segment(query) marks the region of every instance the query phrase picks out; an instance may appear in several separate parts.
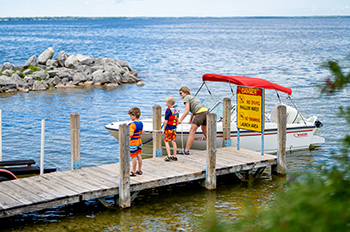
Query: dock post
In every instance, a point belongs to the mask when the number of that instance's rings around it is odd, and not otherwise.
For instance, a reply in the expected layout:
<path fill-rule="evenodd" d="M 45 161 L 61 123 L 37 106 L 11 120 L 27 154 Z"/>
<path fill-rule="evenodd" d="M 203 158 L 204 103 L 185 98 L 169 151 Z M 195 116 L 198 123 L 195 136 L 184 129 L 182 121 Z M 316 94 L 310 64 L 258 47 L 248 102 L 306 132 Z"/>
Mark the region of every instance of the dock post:
<path fill-rule="evenodd" d="M 231 140 L 230 135 L 231 129 L 230 124 L 231 126 L 231 99 L 229 98 L 224 98 L 223 101 L 223 140 L 222 147 L 227 147 L 231 146 Z"/>
<path fill-rule="evenodd" d="M 2 161 L 2 111 L 0 108 L 0 161 Z"/>
<path fill-rule="evenodd" d="M 207 115 L 207 153 L 206 172 L 205 187 L 209 190 L 217 189 L 216 188 L 216 153 L 217 148 L 216 141 L 216 135 L 217 129 L 216 125 L 217 121 L 217 117 L 215 113 L 211 113 Z"/>
<path fill-rule="evenodd" d="M 286 169 L 287 171 L 286 162 L 286 120 L 287 122 L 286 106 L 284 105 L 279 105 L 277 108 L 277 124 L 278 128 L 277 132 L 278 134 L 277 155 L 277 174 L 284 175 L 286 175 Z"/>
<path fill-rule="evenodd" d="M 161 106 L 157 105 L 154 105 L 152 109 L 153 109 L 153 158 L 162 156 L 162 148 L 161 143 L 162 145 L 161 137 L 162 139 L 161 116 Z"/>
<path fill-rule="evenodd" d="M 44 149 L 45 133 L 45 121 L 43 118 L 42 122 L 41 133 L 41 151 L 40 168 L 40 175 L 44 174 Z"/>
<path fill-rule="evenodd" d="M 80 169 L 81 167 L 80 145 L 80 116 L 78 113 L 74 112 L 75 113 L 71 113 L 70 117 L 70 121 L 71 125 L 70 124 L 71 130 L 71 169 Z"/>
<path fill-rule="evenodd" d="M 119 160 L 120 168 L 119 191 L 119 206 L 122 208 L 126 208 L 131 206 L 130 187 L 130 143 L 129 136 L 130 138 L 129 126 L 126 124 L 122 124 L 119 128 Z"/>

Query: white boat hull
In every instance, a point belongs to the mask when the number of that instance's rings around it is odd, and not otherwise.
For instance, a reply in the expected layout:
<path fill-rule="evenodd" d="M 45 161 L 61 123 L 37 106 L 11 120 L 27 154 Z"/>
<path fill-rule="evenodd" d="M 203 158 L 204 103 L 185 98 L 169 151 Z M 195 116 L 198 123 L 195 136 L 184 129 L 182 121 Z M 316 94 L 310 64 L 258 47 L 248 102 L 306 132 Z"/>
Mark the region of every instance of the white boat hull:
<path fill-rule="evenodd" d="M 315 135 L 318 129 L 314 123 L 308 122 L 307 123 L 293 124 L 287 124 L 287 129 L 286 150 L 294 150 L 309 149 L 310 145 L 316 146 L 325 142 L 324 138 Z M 240 130 L 240 147 L 251 150 L 258 151 L 262 151 L 262 138 L 261 133 L 252 131 Z M 269 123 L 265 123 L 264 142 L 264 152 L 271 153 L 277 152 L 277 123 L 267 122 Z M 177 126 L 177 145 L 179 151 L 186 146 L 186 142 L 189 134 L 190 124 L 186 123 Z M 152 120 L 141 120 L 144 124 L 144 132 L 141 138 L 145 146 L 153 146 L 152 139 Z M 193 143 L 191 149 L 206 150 L 206 139 L 201 129 L 198 129 Z M 115 122 L 104 126 L 116 139 L 119 139 L 119 125 L 125 123 L 131 123 L 129 122 Z M 218 121 L 217 126 L 217 148 L 222 147 L 223 143 L 222 123 Z M 231 146 L 237 146 L 237 135 L 236 122 L 232 122 L 231 127 Z"/>

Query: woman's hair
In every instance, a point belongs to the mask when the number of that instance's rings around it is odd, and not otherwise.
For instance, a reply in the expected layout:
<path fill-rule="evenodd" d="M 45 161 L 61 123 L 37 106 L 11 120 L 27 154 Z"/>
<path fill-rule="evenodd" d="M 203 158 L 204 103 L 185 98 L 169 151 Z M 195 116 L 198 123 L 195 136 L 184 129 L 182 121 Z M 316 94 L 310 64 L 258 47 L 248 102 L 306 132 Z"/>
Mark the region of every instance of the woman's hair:
<path fill-rule="evenodd" d="M 173 96 L 168 96 L 170 97 L 167 97 L 165 101 L 171 104 L 172 105 L 176 104 L 175 103 L 175 100 Z"/>
<path fill-rule="evenodd" d="M 180 88 L 179 91 L 182 92 L 186 93 L 187 95 L 191 95 L 190 90 L 187 86 L 184 86 Z"/>
<path fill-rule="evenodd" d="M 136 116 L 137 120 L 141 115 L 141 112 L 139 108 L 135 107 L 131 108 L 128 112 L 129 116 L 130 115 Z"/>

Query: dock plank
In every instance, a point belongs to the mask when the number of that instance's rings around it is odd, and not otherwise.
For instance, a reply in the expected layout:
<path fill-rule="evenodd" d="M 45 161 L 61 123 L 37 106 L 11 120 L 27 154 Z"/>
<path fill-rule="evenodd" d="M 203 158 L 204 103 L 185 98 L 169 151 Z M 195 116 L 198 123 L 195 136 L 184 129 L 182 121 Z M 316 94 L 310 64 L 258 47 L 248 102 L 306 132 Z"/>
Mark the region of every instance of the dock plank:
<path fill-rule="evenodd" d="M 0 182 L 0 218 L 7 217 L 19 214 L 78 202 L 90 199 L 116 195 L 115 196 L 119 195 L 120 164 L 107 164 L 107 165 L 57 172 L 16 180 Z M 190 156 L 178 155 L 178 161 L 165 162 L 163 157 L 144 159 L 142 168 L 143 174 L 135 177 L 130 177 L 130 190 L 131 192 L 163 186 L 205 179 L 206 173 L 206 169 L 207 151 L 191 151 Z M 261 153 L 242 149 L 238 150 L 234 147 L 217 148 L 216 155 L 216 175 L 224 175 L 232 173 L 250 170 L 254 168 L 271 166 L 277 164 L 277 157 L 269 154 L 261 155 Z"/>

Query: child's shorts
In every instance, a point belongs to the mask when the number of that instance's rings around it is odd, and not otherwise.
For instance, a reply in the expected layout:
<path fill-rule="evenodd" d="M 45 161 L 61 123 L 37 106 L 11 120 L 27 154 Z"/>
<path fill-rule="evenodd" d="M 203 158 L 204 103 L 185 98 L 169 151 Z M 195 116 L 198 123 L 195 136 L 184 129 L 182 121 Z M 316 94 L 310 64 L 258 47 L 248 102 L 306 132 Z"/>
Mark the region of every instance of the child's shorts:
<path fill-rule="evenodd" d="M 142 146 L 143 145 L 134 146 L 130 145 L 130 154 L 131 158 L 136 158 L 138 154 L 141 154 Z"/>
<path fill-rule="evenodd" d="M 164 141 L 167 142 L 172 141 L 176 141 L 176 130 L 174 129 L 170 130 L 165 130 L 164 133 L 165 136 Z"/>

